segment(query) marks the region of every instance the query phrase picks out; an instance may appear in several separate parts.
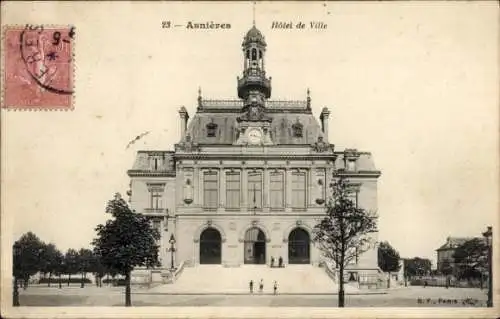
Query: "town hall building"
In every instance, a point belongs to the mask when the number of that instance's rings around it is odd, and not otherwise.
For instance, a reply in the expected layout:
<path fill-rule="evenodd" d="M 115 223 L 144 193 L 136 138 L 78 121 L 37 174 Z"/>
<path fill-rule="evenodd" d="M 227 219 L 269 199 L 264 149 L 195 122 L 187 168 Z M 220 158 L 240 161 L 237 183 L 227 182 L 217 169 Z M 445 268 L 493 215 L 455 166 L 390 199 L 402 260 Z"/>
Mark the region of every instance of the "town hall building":
<path fill-rule="evenodd" d="M 272 84 L 265 70 L 266 40 L 254 25 L 243 38 L 243 71 L 237 82 L 237 99 L 207 100 L 199 94 L 196 113 L 191 116 L 183 106 L 177 113 L 181 123 L 180 138 L 173 150 L 139 151 L 132 168 L 128 172 L 131 182 L 130 204 L 135 211 L 151 217 L 153 225 L 161 232 L 160 255 L 162 267 L 169 268 L 171 261 L 171 239 L 175 240 L 174 263 L 194 267 L 204 264 L 218 264 L 228 267 L 236 267 L 247 264 L 269 265 L 272 257 L 277 260 L 281 257 L 285 265 L 298 264 L 320 265 L 323 260 L 321 254 L 312 241 L 312 229 L 325 214 L 325 203 L 330 195 L 330 185 L 334 178 L 333 173 L 348 177 L 353 186 L 353 200 L 361 207 L 374 212 L 377 208 L 377 180 L 381 173 L 375 167 L 371 153 L 354 149 L 336 150 L 329 138 L 329 124 L 330 112 L 325 106 L 318 115 L 313 114 L 308 90 L 305 100 L 271 100 Z M 359 256 L 349 268 L 354 272 L 377 272 L 377 248 L 375 244 L 371 249 Z M 377 233 L 372 233 L 373 241 L 377 240 Z"/>

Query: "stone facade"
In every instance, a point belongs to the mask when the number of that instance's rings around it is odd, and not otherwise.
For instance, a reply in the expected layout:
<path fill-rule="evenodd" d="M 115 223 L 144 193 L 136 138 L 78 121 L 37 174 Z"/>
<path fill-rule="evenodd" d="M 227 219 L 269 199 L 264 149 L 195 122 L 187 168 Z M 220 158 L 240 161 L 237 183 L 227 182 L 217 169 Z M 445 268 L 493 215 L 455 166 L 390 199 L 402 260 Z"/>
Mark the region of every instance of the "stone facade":
<path fill-rule="evenodd" d="M 321 264 L 321 255 L 312 242 L 312 228 L 325 215 L 325 202 L 330 192 L 328 185 L 332 182 L 334 170 L 340 175 L 347 176 L 354 186 L 353 199 L 362 208 L 377 211 L 377 180 L 381 173 L 375 168 L 371 154 L 353 149 L 336 151 L 328 139 L 329 110 L 325 107 L 319 115 L 319 121 L 313 116 L 309 91 L 304 101 L 271 101 L 271 80 L 266 77 L 264 66 L 266 43 L 260 31 L 253 27 L 244 38 L 243 47 L 244 70 L 237 82 L 239 100 L 206 100 L 199 93 L 197 109 L 191 120 L 184 106 L 179 111 L 181 126 L 180 139 L 173 151 L 139 151 L 132 169 L 128 171 L 131 181 L 130 204 L 135 211 L 151 216 L 153 225 L 161 230 L 160 255 L 163 266 L 169 268 L 171 263 L 170 240 L 173 234 L 176 249 L 173 263 L 195 266 L 201 263 L 218 263 L 230 267 L 250 263 L 270 264 L 272 256 L 278 264 L 280 256 L 285 264 L 300 263 Z M 378 272 L 376 246 L 360 256 L 350 268 L 354 271 Z M 377 233 L 373 233 L 373 240 L 377 240 Z"/>

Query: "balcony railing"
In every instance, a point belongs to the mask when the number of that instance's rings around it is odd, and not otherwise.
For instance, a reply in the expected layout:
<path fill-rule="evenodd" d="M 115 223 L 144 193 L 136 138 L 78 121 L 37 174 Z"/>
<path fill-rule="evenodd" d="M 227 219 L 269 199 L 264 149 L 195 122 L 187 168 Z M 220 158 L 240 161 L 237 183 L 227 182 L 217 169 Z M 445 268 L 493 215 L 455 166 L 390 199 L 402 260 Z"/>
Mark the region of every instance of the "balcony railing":
<path fill-rule="evenodd" d="M 229 99 L 223 99 L 219 100 L 211 99 L 202 99 L 201 104 L 202 108 L 208 109 L 212 108 L 221 109 L 241 109 L 244 105 L 243 100 Z M 266 108 L 273 109 L 307 109 L 307 101 L 303 100 L 267 100 L 265 103 Z"/>
<path fill-rule="evenodd" d="M 231 100 L 227 99 L 223 100 L 210 100 L 203 99 L 201 102 L 202 108 L 210 108 L 227 109 L 242 108 L 243 106 L 243 100 Z"/>
<path fill-rule="evenodd" d="M 288 108 L 299 109 L 306 109 L 307 107 L 307 101 L 297 100 L 270 100 L 266 102 L 266 107 L 272 109 L 284 109 Z"/>
<path fill-rule="evenodd" d="M 162 216 L 167 214 L 167 209 L 163 208 L 145 208 L 143 213 L 145 214 L 143 215 L 162 215 Z"/>

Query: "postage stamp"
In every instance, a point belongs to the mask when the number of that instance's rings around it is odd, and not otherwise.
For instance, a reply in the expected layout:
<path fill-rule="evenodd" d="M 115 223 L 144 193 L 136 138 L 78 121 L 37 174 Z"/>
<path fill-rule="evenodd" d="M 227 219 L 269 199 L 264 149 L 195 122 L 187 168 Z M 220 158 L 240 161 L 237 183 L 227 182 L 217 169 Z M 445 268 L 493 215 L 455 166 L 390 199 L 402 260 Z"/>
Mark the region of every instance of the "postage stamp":
<path fill-rule="evenodd" d="M 3 71 L 4 80 L 2 102 L 2 108 L 22 110 L 67 110 L 73 108 L 74 88 L 74 57 L 73 53 L 75 34 L 75 26 L 68 26 L 27 25 L 23 27 L 17 26 L 10 26 L 6 27 L 3 40 L 3 56 L 4 60 Z"/>

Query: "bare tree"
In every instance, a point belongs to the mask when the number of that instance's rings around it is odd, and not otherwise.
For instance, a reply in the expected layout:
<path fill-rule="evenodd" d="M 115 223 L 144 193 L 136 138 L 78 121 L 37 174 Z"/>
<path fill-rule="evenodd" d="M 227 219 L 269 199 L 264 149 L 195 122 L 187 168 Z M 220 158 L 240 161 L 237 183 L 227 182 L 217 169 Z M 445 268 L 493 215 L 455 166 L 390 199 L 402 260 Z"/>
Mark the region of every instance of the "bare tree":
<path fill-rule="evenodd" d="M 376 214 L 357 207 L 356 203 L 351 200 L 351 195 L 353 191 L 352 186 L 346 178 L 338 177 L 336 181 L 331 185 L 332 191 L 332 196 L 328 200 L 326 206 L 326 215 L 314 228 L 314 240 L 318 247 L 326 258 L 334 262 L 339 271 L 339 282 L 338 307 L 344 307 L 345 302 L 344 295 L 344 268 L 359 255 L 371 248 L 372 241 L 370 233 L 377 231 L 376 218 Z"/>

